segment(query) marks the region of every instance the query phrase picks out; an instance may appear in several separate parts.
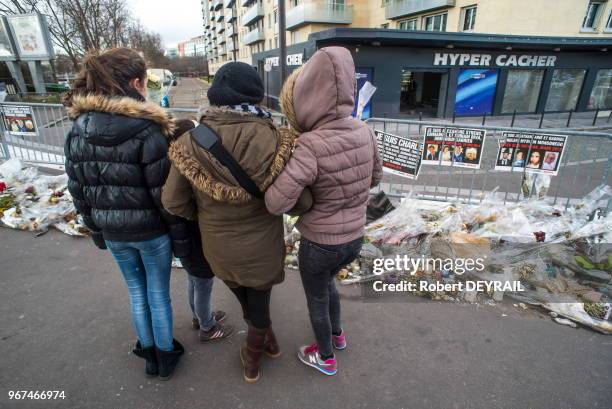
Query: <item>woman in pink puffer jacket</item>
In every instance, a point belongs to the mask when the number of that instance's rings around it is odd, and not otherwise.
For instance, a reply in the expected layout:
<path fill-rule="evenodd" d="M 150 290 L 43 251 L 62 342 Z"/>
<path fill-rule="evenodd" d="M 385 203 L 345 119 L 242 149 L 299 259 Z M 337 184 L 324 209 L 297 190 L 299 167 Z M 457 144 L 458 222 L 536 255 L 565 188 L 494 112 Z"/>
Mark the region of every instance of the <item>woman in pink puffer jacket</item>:
<path fill-rule="evenodd" d="M 346 338 L 340 322 L 340 301 L 334 282 L 334 276 L 342 267 L 352 262 L 358 255 L 361 249 L 366 218 L 366 208 L 370 189 L 378 184 L 382 176 L 382 168 L 374 134 L 364 122 L 351 117 L 355 94 L 355 71 L 352 57 L 347 49 L 340 47 L 328 47 L 320 50 L 299 70 L 294 71 L 281 90 L 281 107 L 292 128 L 300 134 L 296 148 L 283 171 L 267 191 L 265 197 L 267 209 L 273 214 L 281 214 L 293 208 L 304 188 L 309 187 L 315 200 L 312 208 L 300 217 L 296 225 L 302 236 L 299 251 L 300 273 L 306 296 L 311 321 L 317 343 L 299 348 L 298 356 L 302 362 L 328 375 L 337 373 L 337 363 L 332 349 L 346 349 Z"/>

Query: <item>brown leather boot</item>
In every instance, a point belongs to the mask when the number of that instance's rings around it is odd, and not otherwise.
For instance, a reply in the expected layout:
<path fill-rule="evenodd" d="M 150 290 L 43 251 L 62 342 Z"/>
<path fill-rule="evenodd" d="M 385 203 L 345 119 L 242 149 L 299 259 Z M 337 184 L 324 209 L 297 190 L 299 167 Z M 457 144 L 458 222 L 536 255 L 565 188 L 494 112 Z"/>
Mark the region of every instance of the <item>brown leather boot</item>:
<path fill-rule="evenodd" d="M 281 354 L 280 348 L 274 333 L 271 326 L 267 330 L 265 340 L 264 351 L 269 357 L 274 358 L 278 358 Z"/>
<path fill-rule="evenodd" d="M 259 378 L 259 371 L 262 358 L 264 351 L 265 340 L 268 329 L 259 329 L 249 325 L 246 342 L 241 347 L 240 352 L 240 356 L 244 369 L 244 378 L 247 383 L 255 383 Z"/>

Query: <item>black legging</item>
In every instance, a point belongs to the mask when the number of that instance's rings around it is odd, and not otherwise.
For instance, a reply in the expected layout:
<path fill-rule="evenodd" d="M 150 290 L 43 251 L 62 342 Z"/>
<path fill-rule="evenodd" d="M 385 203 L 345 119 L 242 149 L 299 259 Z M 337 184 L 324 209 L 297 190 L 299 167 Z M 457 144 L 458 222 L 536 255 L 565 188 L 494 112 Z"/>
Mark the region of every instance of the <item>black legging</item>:
<path fill-rule="evenodd" d="M 245 287 L 239 287 L 231 288 L 230 289 L 237 297 L 242 307 L 244 319 L 249 322 L 255 327 L 259 329 L 263 329 L 267 328 L 271 325 L 270 316 L 270 303 L 271 289 L 263 290 L 257 290 L 253 288 Z"/>

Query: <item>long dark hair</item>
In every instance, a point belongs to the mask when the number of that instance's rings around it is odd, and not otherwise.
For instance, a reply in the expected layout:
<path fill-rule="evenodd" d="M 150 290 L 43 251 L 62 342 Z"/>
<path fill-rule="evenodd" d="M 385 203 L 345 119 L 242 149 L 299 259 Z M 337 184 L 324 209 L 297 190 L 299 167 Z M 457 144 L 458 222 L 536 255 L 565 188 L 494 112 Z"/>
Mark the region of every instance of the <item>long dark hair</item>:
<path fill-rule="evenodd" d="M 81 70 L 76 76 L 71 90 L 66 93 L 62 100 L 64 105 L 71 106 L 73 97 L 80 95 L 101 95 L 112 97 L 128 96 L 138 100 L 145 101 L 140 93 L 130 86 L 129 82 L 135 78 L 145 81 L 146 74 L 146 63 L 139 53 L 129 48 L 120 47 L 111 49 L 99 54 L 95 52 L 89 52 L 84 58 Z"/>

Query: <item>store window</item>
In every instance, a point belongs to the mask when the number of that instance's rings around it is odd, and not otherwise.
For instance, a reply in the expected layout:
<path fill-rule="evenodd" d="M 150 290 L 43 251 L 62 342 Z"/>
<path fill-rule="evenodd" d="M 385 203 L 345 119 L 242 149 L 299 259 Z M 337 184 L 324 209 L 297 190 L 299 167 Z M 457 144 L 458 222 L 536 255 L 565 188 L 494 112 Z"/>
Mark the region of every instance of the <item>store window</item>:
<path fill-rule="evenodd" d="M 612 69 L 602 69 L 597 72 L 596 78 L 587 106 L 590 109 L 612 109 Z"/>
<path fill-rule="evenodd" d="M 447 13 L 438 14 L 426 17 L 424 21 L 424 30 L 429 31 L 446 31 Z"/>
<path fill-rule="evenodd" d="M 418 28 L 418 19 L 410 19 L 406 20 L 403 20 L 398 22 L 398 28 L 401 30 L 417 30 Z"/>
<path fill-rule="evenodd" d="M 475 26 L 477 7 L 475 6 L 470 6 L 472 7 L 467 7 L 463 9 L 463 22 L 462 31 L 473 31 Z"/>
<path fill-rule="evenodd" d="M 604 7 L 605 3 L 600 1 L 590 1 L 588 5 L 586 13 L 583 21 L 582 30 L 593 30 L 596 28 L 599 16 Z"/>
<path fill-rule="evenodd" d="M 527 70 L 516 69 L 509 70 L 503 99 L 502 108 L 502 113 L 511 113 L 515 112 L 522 113 L 530 113 L 536 111 L 544 75 L 545 70 Z"/>
<path fill-rule="evenodd" d="M 549 93 L 545 108 L 546 111 L 564 111 L 575 110 L 585 77 L 586 70 L 580 69 L 555 69 Z"/>

